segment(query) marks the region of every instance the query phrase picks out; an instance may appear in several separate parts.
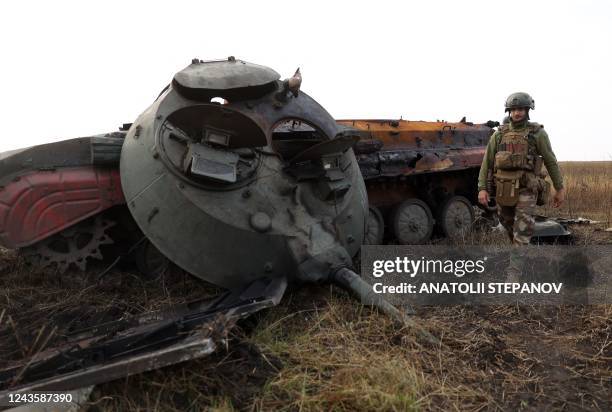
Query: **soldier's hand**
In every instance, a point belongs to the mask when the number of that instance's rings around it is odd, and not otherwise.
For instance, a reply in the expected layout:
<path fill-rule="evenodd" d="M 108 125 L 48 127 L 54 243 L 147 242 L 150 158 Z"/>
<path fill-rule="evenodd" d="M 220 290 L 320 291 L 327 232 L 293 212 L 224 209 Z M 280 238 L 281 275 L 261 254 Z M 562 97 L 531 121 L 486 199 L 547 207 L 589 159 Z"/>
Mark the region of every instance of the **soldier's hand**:
<path fill-rule="evenodd" d="M 478 194 L 478 202 L 484 206 L 488 206 L 489 200 L 489 195 L 487 191 L 485 190 L 480 190 Z"/>
<path fill-rule="evenodd" d="M 555 192 L 555 194 L 553 198 L 553 207 L 556 208 L 560 207 L 563 203 L 565 199 L 565 188 L 561 188 Z"/>

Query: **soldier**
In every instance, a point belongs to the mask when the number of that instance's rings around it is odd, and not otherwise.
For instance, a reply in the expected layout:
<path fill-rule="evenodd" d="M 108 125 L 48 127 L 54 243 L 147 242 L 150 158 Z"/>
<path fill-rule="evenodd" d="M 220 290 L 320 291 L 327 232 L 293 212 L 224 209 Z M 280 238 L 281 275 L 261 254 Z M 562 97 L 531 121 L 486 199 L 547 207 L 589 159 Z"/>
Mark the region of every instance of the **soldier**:
<path fill-rule="evenodd" d="M 510 94 L 505 104 L 505 111 L 509 113 L 509 122 L 501 126 L 490 138 L 480 170 L 478 182 L 478 199 L 481 204 L 488 205 L 490 195 L 487 190 L 487 177 L 494 177 L 496 189 L 496 200 L 500 221 L 507 231 L 513 245 L 528 245 L 533 234 L 535 223 L 535 207 L 546 203 L 549 188 L 540 169 L 543 162 L 553 183 L 555 191 L 553 205 L 556 209 L 563 203 L 565 196 L 562 177 L 547 134 L 542 125 L 529 121 L 529 110 L 535 108 L 535 102 L 529 94 L 521 92 Z"/>

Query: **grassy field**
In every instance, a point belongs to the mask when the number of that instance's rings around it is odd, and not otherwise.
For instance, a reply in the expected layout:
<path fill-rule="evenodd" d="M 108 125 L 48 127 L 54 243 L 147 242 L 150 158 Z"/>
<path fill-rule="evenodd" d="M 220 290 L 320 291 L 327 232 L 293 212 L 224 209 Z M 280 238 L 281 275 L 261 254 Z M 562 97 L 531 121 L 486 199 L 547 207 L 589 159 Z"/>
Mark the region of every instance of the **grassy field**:
<path fill-rule="evenodd" d="M 312 287 L 289 292 L 281 304 L 235 329 L 228 348 L 213 356 L 97 386 L 91 399 L 90 410 L 178 410 L 265 410 L 366 411 L 443 410 L 612 410 L 612 305 L 547 307 L 526 307 L 522 306 L 421 308 L 414 320 L 440 340 L 439 345 L 422 341 L 411 328 L 398 328 L 386 317 L 359 305 L 343 292 L 330 286 Z M 0 367 L 40 349 L 33 343 L 38 333 L 48 334 L 52 324 L 85 324 L 155 309 L 217 291 L 175 269 L 156 281 L 147 282 L 128 272 L 112 271 L 98 284 L 93 273 L 86 276 L 77 273 L 54 278 L 30 271 L 13 253 L 4 251 L 0 261 L 0 314 Z M 542 211 L 556 216 L 593 218 L 603 224 L 573 227 L 580 242 L 612 244 L 612 233 L 602 230 L 612 225 L 612 162 L 562 163 L 567 189 L 567 202 L 560 210 L 543 207 Z M 507 242 L 504 234 L 492 232 L 475 232 L 466 243 Z"/>
<path fill-rule="evenodd" d="M 603 161 L 599 162 L 561 162 L 560 166 L 566 188 L 567 195 L 565 204 L 560 209 L 554 209 L 550 206 L 543 208 L 546 215 L 553 216 L 561 216 L 574 218 L 580 216 L 602 221 L 606 223 L 608 227 L 612 226 L 612 161 Z"/>

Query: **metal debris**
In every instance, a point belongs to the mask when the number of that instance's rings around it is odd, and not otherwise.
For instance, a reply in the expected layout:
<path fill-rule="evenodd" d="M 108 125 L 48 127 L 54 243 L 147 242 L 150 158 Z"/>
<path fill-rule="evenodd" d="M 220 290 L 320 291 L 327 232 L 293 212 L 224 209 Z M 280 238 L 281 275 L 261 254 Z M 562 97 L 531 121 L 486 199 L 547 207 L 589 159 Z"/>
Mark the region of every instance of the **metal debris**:
<path fill-rule="evenodd" d="M 599 224 L 603 222 L 599 221 L 593 220 L 587 218 L 581 217 L 577 217 L 579 218 L 554 218 L 555 221 L 562 224 Z"/>
<path fill-rule="evenodd" d="M 175 307 L 165 312 L 151 313 L 141 316 L 100 325 L 72 334 L 60 345 L 12 365 L 8 369 L 0 370 L 0 405 L 6 402 L 8 394 L 23 393 L 35 391 L 68 391 L 163 367 L 208 355 L 214 352 L 219 345 L 225 346 L 228 333 L 237 320 L 248 316 L 260 310 L 277 305 L 284 294 L 287 284 L 284 278 L 258 280 L 245 287 L 226 293 L 217 298 L 204 300 Z"/>

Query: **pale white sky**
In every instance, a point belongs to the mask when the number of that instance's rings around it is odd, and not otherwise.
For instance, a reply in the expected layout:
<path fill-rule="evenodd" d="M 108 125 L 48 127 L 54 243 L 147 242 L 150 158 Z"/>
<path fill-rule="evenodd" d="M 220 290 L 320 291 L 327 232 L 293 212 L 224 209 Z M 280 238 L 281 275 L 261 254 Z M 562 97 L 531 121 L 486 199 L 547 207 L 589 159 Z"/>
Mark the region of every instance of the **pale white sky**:
<path fill-rule="evenodd" d="M 121 123 L 131 122 L 149 105 L 177 71 L 189 64 L 192 58 L 211 59 L 231 56 L 269 66 L 287 78 L 299 65 L 303 75 L 302 89 L 319 101 L 336 118 L 393 118 L 458 121 L 465 114 L 470 121 L 502 120 L 505 96 L 514 91 L 527 91 L 535 98 L 536 106 L 531 119 L 545 125 L 559 160 L 612 160 L 612 135 L 608 123 L 612 107 L 612 1 L 444 1 L 406 2 L 378 0 L 361 2 L 247 1 L 100 1 L 1 1 L 0 2 L 0 117 L 1 121 L 0 151 L 53 141 L 115 130 Z"/>

